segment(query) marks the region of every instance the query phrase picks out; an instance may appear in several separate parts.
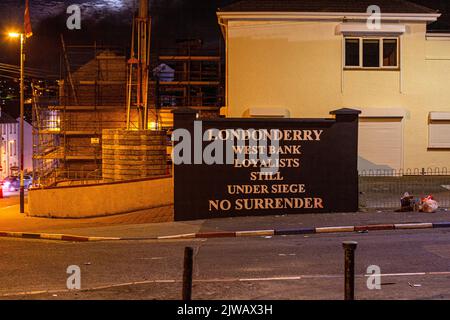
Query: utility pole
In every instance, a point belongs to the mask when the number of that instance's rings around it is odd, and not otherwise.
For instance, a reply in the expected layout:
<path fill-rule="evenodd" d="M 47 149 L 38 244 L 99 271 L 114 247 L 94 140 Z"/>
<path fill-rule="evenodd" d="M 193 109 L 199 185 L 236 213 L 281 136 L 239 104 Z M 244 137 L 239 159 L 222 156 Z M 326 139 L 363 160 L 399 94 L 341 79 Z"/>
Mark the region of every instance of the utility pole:
<path fill-rule="evenodd" d="M 3 180 L 3 173 L 4 167 L 3 169 L 2 155 L 3 137 L 3 126 L 4 125 L 0 124 L 0 179 Z M 0 120 L 2 116 L 2 110 L 0 105 Z M 0 186 L 1 189 L 3 187 L 1 186 Z M 6 154 L 6 149 L 5 152 Z M 3 192 L 2 193 L 3 195 Z"/>
<path fill-rule="evenodd" d="M 21 49 L 21 53 L 20 80 L 20 213 L 25 213 L 24 206 L 24 70 L 25 56 L 24 49 L 25 35 L 22 33 L 20 36 Z"/>
<path fill-rule="evenodd" d="M 149 76 L 149 65 L 150 43 L 150 32 L 149 9 L 149 0 L 140 0 L 139 16 L 138 21 L 138 30 L 139 38 L 138 47 L 139 54 L 138 83 L 138 87 L 140 90 L 138 97 L 140 101 L 139 109 L 141 113 L 139 118 L 142 124 L 139 128 L 144 130 L 148 129 L 148 98 Z"/>
<path fill-rule="evenodd" d="M 128 97 L 127 118 L 127 128 L 130 128 L 132 97 L 132 90 L 134 74 L 134 70 L 133 66 L 136 65 L 136 106 L 138 113 L 138 126 L 140 130 L 144 130 L 148 129 L 148 102 L 150 79 L 149 69 L 150 65 L 151 21 L 149 13 L 149 0 L 140 0 L 138 15 L 133 21 L 133 27 L 132 44 L 131 57 L 129 61 L 130 68 L 128 88 L 127 93 Z M 137 39 L 137 49 L 135 46 L 135 36 Z"/>

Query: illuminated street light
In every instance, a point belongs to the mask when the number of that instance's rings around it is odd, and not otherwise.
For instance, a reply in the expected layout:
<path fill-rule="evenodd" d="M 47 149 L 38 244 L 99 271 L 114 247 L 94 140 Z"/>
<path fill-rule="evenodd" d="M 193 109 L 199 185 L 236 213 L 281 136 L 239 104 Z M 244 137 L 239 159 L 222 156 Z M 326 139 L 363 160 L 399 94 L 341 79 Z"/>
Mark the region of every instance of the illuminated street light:
<path fill-rule="evenodd" d="M 16 32 L 12 32 L 8 33 L 8 36 L 11 38 L 17 38 L 21 37 L 21 34 Z"/>

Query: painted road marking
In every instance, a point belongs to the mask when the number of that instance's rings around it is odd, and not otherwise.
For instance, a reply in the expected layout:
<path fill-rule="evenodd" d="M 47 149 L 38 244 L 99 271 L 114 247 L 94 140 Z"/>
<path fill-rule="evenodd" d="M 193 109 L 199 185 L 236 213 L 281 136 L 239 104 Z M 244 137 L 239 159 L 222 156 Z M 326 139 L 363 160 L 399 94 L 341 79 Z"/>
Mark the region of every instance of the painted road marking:
<path fill-rule="evenodd" d="M 296 280 L 300 280 L 303 278 L 300 276 L 295 276 L 293 277 L 280 277 L 262 278 L 252 278 L 242 279 L 238 279 L 238 281 L 243 282 L 251 282 L 270 281 L 277 281 Z"/>
<path fill-rule="evenodd" d="M 169 284 L 181 283 L 181 280 L 169 279 L 160 279 L 158 280 L 148 280 L 113 284 L 77 290 L 51 290 L 27 291 L 12 293 L 0 294 L 0 297 L 7 297 L 31 295 L 67 293 L 80 292 L 85 292 L 103 290 L 120 287 L 132 286 L 137 285 L 162 283 Z M 239 278 L 207 279 L 194 279 L 193 282 L 198 283 L 238 282 L 253 282 L 276 281 L 295 281 L 307 279 L 321 279 L 344 278 L 344 275 L 332 274 L 334 275 L 306 275 L 284 276 L 271 277 L 253 278 Z M 450 275 L 450 271 L 445 271 L 443 272 L 427 272 L 405 273 L 399 273 L 381 274 L 382 277 L 397 277 L 430 276 L 446 276 Z M 364 278 L 372 275 L 355 275 L 356 278 Z"/>
<path fill-rule="evenodd" d="M 265 236 L 274 236 L 275 232 L 274 230 L 257 230 L 253 231 L 238 231 L 234 234 L 236 234 L 236 237 L 240 237 Z"/>
<path fill-rule="evenodd" d="M 188 233 L 186 234 L 177 235 L 167 236 L 161 236 L 157 237 L 158 240 L 169 239 L 189 239 L 197 237 L 195 233 Z"/>
<path fill-rule="evenodd" d="M 67 241 L 75 242 L 96 241 L 115 241 L 152 240 L 163 240 L 167 241 L 174 240 L 185 240 L 196 241 L 193 239 L 225 238 L 244 237 L 256 237 L 258 236 L 270 239 L 275 235 L 314 234 L 341 233 L 348 233 L 358 231 L 374 230 L 378 231 L 385 230 L 400 230 L 417 229 L 450 228 L 450 222 L 441 222 L 439 223 L 410 223 L 390 225 L 347 226 L 326 227 L 279 230 L 254 230 L 230 232 L 217 231 L 219 232 L 192 233 L 164 236 L 143 238 L 95 237 L 68 235 L 56 235 L 41 233 L 5 232 L 0 232 L 0 237 L 12 237 Z"/>
<path fill-rule="evenodd" d="M 400 277 L 405 276 L 416 276 L 427 275 L 427 273 L 423 272 L 420 272 L 416 273 L 402 273 L 384 274 L 380 274 L 380 276 L 388 277 L 392 277 L 396 276 Z M 367 276 L 373 276 L 371 275 L 364 275 Z"/>
<path fill-rule="evenodd" d="M 0 208 L 0 210 L 2 210 L 10 208 L 17 206 L 18 205 L 12 205 L 8 206 Z"/>
<path fill-rule="evenodd" d="M 353 232 L 355 231 L 355 227 L 353 226 L 339 226 L 337 227 L 321 227 L 315 228 L 317 234 L 318 233 L 332 233 L 349 232 Z"/>
<path fill-rule="evenodd" d="M 406 224 L 394 224 L 395 229 L 422 229 L 433 228 L 433 223 L 410 223 Z"/>

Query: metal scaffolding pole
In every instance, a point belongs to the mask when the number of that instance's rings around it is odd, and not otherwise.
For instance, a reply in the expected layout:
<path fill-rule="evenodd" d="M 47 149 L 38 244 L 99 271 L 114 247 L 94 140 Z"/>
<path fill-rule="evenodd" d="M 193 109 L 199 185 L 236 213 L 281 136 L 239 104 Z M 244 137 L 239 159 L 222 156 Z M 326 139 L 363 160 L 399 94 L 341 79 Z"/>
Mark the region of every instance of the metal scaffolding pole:
<path fill-rule="evenodd" d="M 150 64 L 150 45 L 151 21 L 149 17 L 149 0 L 140 0 L 140 4 L 137 18 L 134 19 L 133 24 L 133 30 L 131 56 L 129 63 L 128 98 L 129 99 L 127 109 L 127 128 L 130 128 L 131 116 L 131 107 L 133 104 L 133 92 L 132 88 L 134 83 L 136 83 L 136 107 L 138 114 L 138 127 L 143 130 L 148 129 L 148 113 L 150 76 L 150 72 L 149 68 Z M 134 65 L 136 65 L 136 81 L 133 81 L 134 75 Z M 137 45 L 135 42 L 134 38 L 137 38 Z"/>

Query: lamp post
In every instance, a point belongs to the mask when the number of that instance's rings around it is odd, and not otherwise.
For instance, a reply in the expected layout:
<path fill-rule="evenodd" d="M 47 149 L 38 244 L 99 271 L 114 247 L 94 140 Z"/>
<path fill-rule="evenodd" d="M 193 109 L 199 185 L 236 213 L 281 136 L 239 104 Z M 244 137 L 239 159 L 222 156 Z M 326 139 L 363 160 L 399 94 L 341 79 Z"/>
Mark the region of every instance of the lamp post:
<path fill-rule="evenodd" d="M 20 132 L 20 166 L 20 213 L 25 213 L 24 206 L 24 69 L 25 57 L 24 48 L 25 36 L 23 33 L 10 32 L 8 37 L 15 38 L 20 38 Z"/>

